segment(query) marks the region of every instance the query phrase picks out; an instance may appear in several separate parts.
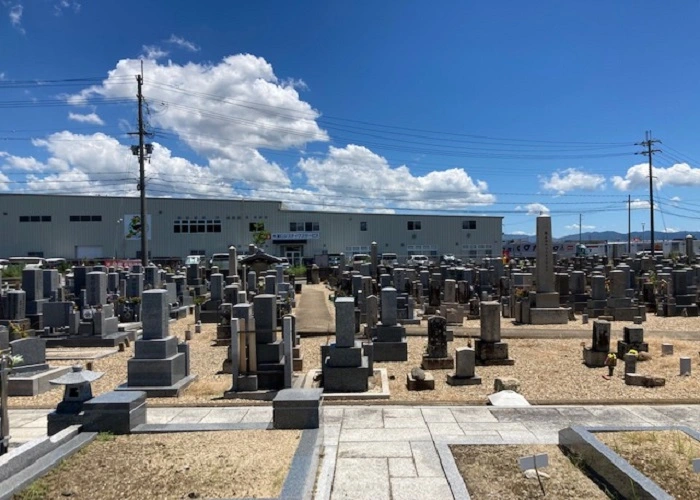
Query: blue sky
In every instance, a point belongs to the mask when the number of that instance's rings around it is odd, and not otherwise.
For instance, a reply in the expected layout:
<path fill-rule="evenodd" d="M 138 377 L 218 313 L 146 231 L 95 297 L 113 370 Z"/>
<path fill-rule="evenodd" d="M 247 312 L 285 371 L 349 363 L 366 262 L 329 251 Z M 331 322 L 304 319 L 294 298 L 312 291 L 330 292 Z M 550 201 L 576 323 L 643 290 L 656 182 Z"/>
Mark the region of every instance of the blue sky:
<path fill-rule="evenodd" d="M 650 229 L 648 165 L 639 145 L 649 129 L 662 151 L 654 156 L 655 227 L 657 231 L 700 231 L 700 144 L 697 139 L 700 102 L 697 96 L 700 6 L 697 2 L 607 1 L 577 2 L 434 2 L 402 1 L 110 2 L 58 0 L 0 0 L 0 191 L 136 196 L 137 159 L 129 151 L 136 125 L 136 78 L 143 61 L 147 119 L 154 151 L 147 169 L 149 196 L 280 199 L 292 208 L 343 211 L 351 210 L 502 215 L 505 233 L 534 234 L 536 214 L 550 213 L 555 237 L 579 232 L 579 217 L 584 231 L 627 230 L 628 199 L 632 200 L 632 231 Z"/>

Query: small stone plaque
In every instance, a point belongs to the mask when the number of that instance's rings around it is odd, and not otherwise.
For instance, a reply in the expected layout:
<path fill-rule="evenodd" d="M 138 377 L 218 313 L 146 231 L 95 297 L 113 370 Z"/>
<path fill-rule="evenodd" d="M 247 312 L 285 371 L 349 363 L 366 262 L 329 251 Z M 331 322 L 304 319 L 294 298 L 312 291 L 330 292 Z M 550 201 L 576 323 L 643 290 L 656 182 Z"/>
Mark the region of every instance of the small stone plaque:
<path fill-rule="evenodd" d="M 696 473 L 700 473 L 700 458 L 696 459 L 693 459 L 692 464 L 693 462 L 693 472 Z"/>
<path fill-rule="evenodd" d="M 548 466 L 548 454 L 538 454 L 536 455 L 519 458 L 519 465 L 522 471 L 533 469 L 540 469 Z"/>

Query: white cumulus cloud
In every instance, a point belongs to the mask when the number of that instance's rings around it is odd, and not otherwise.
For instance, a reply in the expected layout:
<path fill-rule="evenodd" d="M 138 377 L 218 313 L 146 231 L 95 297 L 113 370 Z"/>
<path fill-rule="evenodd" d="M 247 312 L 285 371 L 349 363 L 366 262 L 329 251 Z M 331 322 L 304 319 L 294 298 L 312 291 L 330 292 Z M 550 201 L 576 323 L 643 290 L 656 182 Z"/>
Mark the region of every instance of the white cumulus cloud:
<path fill-rule="evenodd" d="M 143 45 L 142 50 L 143 56 L 147 59 L 153 60 L 157 60 L 162 58 L 168 56 L 169 52 L 162 49 L 158 46 L 154 45 Z"/>
<path fill-rule="evenodd" d="M 575 224 L 566 225 L 565 228 L 571 230 L 580 230 L 578 229 L 585 230 L 592 230 L 596 228 L 596 226 L 595 225 L 591 225 L 581 224 L 581 225 L 574 223 Z"/>
<path fill-rule="evenodd" d="M 564 170 L 555 172 L 548 177 L 540 177 L 540 181 L 542 186 L 545 190 L 554 191 L 561 194 L 578 189 L 588 191 L 592 191 L 603 187 L 605 183 L 605 177 L 601 175 L 588 173 L 582 171 L 574 168 L 569 168 Z"/>
<path fill-rule="evenodd" d="M 24 7 L 22 4 L 15 4 L 10 7 L 9 12 L 9 18 L 11 23 L 13 27 L 19 31 L 24 34 L 26 32 L 22 26 L 22 19 Z"/>
<path fill-rule="evenodd" d="M 684 187 L 696 187 L 700 186 L 700 168 L 694 168 L 686 163 L 679 163 L 666 168 L 662 167 L 652 167 L 653 183 L 659 189 L 665 186 Z M 648 188 L 649 184 L 649 171 L 648 164 L 639 164 L 630 167 L 624 177 L 620 176 L 614 176 L 611 180 L 615 188 L 622 191 L 631 190 L 641 188 Z"/>
<path fill-rule="evenodd" d="M 170 62 L 162 64 L 155 60 L 143 60 L 145 77 L 143 91 L 151 111 L 149 124 L 176 136 L 198 154 L 207 159 L 214 170 L 225 164 L 230 177 L 240 182 L 251 183 L 274 180 L 283 187 L 290 183 L 286 172 L 273 162 L 267 161 L 259 150 L 263 148 L 278 150 L 303 147 L 310 142 L 328 140 L 328 134 L 316 123 L 319 113 L 301 99 L 294 85 L 280 82 L 269 63 L 262 58 L 247 54 L 227 56 L 217 64 L 204 64 L 190 63 L 180 65 Z M 101 85 L 93 86 L 67 98 L 69 104 L 86 105 L 93 96 L 116 98 L 134 98 L 134 75 L 141 73 L 141 60 L 125 59 L 118 62 Z"/>
<path fill-rule="evenodd" d="M 540 203 L 532 203 L 524 206 L 516 206 L 514 211 L 525 211 L 529 215 L 533 215 L 537 216 L 542 215 L 547 215 L 550 213 L 550 209 L 546 206 Z"/>
<path fill-rule="evenodd" d="M 198 52 L 200 49 L 200 47 L 193 43 L 181 37 L 172 34 L 170 38 L 166 42 L 177 46 L 191 52 Z"/>
<path fill-rule="evenodd" d="M 104 121 L 95 113 L 84 114 L 80 114 L 69 112 L 68 118 L 73 121 L 84 123 L 99 125 L 104 125 Z"/>
<path fill-rule="evenodd" d="M 482 206 L 494 203 L 496 197 L 488 192 L 488 185 L 482 181 L 472 179 L 463 169 L 455 168 L 443 171 L 434 171 L 422 176 L 416 176 L 405 166 L 391 167 L 385 158 L 362 146 L 351 144 L 343 148 L 330 146 L 327 156 L 320 158 L 307 158 L 299 161 L 298 167 L 305 175 L 309 186 L 316 189 L 320 195 L 341 201 L 344 210 L 354 208 L 358 210 L 372 209 L 379 210 L 393 209 L 394 207 L 427 210 L 464 209 L 471 206 Z M 372 187 L 376 187 L 377 191 L 373 192 Z"/>

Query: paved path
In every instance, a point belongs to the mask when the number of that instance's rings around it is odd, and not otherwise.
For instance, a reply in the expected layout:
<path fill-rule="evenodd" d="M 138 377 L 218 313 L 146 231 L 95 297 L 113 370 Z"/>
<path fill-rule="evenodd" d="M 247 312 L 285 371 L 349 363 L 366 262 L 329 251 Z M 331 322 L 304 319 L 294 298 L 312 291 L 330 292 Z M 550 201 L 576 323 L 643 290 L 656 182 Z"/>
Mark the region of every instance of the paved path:
<path fill-rule="evenodd" d="M 334 318 L 329 309 L 329 304 L 327 292 L 324 285 L 303 285 L 302 292 L 297 298 L 298 303 L 295 309 L 296 321 L 296 332 L 301 335 L 308 334 L 334 334 L 335 330 Z"/>
<path fill-rule="evenodd" d="M 458 478 L 454 462 L 449 459 L 448 444 L 557 444 L 559 430 L 574 424 L 590 426 L 628 426 L 685 425 L 700 431 L 700 405 L 628 406 L 535 406 L 524 408 L 498 408 L 482 406 L 325 406 L 323 410 L 323 425 L 324 453 L 321 461 L 315 500 L 361 499 L 378 500 L 442 499 L 469 498 L 464 485 Z M 272 408 L 259 407 L 205 408 L 198 407 L 148 408 L 147 419 L 149 424 L 180 423 L 231 423 L 270 424 L 272 417 Z M 12 446 L 46 434 L 46 410 L 10 410 Z"/>

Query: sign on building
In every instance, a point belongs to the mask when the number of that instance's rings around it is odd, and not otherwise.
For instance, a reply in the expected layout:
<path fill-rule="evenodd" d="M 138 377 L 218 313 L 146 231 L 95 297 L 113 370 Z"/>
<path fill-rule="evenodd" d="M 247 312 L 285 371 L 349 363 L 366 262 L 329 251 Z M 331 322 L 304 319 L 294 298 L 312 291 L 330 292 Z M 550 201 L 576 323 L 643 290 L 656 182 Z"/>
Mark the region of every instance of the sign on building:
<path fill-rule="evenodd" d="M 123 219 L 124 227 L 124 236 L 126 240 L 141 240 L 142 230 L 141 218 L 139 214 L 125 214 Z M 151 227 L 152 227 L 150 214 L 148 214 L 146 221 L 147 222 L 146 227 L 148 241 L 151 240 L 152 234 Z"/>

